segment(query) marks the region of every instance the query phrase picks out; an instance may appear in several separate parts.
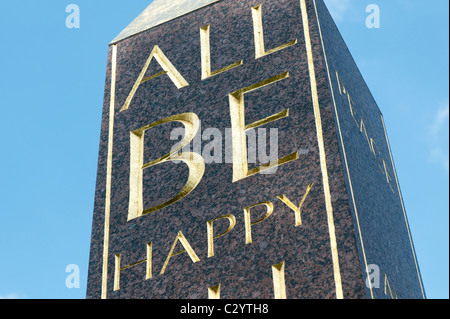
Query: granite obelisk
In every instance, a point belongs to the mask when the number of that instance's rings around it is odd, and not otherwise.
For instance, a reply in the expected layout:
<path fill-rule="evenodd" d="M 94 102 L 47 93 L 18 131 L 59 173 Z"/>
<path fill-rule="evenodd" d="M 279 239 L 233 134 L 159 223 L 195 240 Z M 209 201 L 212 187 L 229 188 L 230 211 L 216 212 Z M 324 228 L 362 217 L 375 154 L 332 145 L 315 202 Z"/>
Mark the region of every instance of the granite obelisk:
<path fill-rule="evenodd" d="M 234 299 L 311 298 L 337 299 L 426 298 L 382 114 L 373 98 L 322 0 L 156 0 L 110 43 L 105 89 L 91 245 L 87 298 L 121 298 L 183 299 L 210 298 Z"/>

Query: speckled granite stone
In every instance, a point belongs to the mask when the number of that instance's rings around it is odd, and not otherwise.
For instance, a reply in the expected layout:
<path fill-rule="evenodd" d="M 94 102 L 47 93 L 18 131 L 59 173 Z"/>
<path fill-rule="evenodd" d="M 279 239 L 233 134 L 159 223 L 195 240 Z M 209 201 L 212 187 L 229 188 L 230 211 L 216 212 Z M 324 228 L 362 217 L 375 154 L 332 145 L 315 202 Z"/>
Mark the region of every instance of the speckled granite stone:
<path fill-rule="evenodd" d="M 327 299 L 336 298 L 336 287 L 313 102 L 301 8 L 299 0 L 222 0 L 118 42 L 111 186 L 111 202 L 107 267 L 107 298 L 197 299 L 208 298 L 208 287 L 220 284 L 222 299 L 273 299 L 272 265 L 285 261 L 286 297 L 294 299 L 320 298 Z M 420 290 L 413 275 L 414 262 L 405 235 L 406 230 L 393 170 L 389 171 L 394 192 L 386 192 L 386 178 L 380 170 L 373 169 L 373 155 L 363 141 L 354 121 L 345 108 L 343 95 L 336 96 L 337 81 L 332 77 L 333 92 L 327 75 L 338 68 L 358 108 L 358 114 L 367 119 L 367 132 L 374 140 L 387 164 L 391 164 L 382 128 L 376 115 L 379 111 L 321 0 L 306 0 L 319 101 L 342 288 L 343 298 L 386 298 L 383 287 L 385 274 L 399 297 L 419 297 Z M 225 129 L 231 126 L 228 94 L 287 71 L 290 77 L 245 95 L 245 123 L 251 123 L 289 108 L 289 117 L 267 124 L 264 128 L 278 128 L 279 158 L 299 150 L 299 159 L 278 167 L 275 174 L 260 174 L 232 183 L 232 163 L 207 164 L 202 181 L 188 196 L 166 208 L 127 222 L 129 192 L 130 132 L 161 119 L 180 113 L 195 112 L 201 120 L 201 129 L 218 128 L 225 138 Z M 106 188 L 112 48 L 110 46 L 106 79 L 89 268 L 87 298 L 101 298 L 102 286 Z M 151 207 L 174 197 L 185 184 L 189 173 L 186 164 L 165 163 L 144 170 L 143 181 L 144 207 Z M 150 53 L 156 44 L 190 85 L 179 90 L 166 74 L 144 83 L 139 87 L 128 110 L 120 111 Z M 145 139 L 145 163 L 167 154 L 176 142 L 170 140 L 170 133 L 177 125 L 170 123 L 148 130 Z M 243 65 L 201 81 L 200 27 L 211 24 L 211 53 L 213 71 L 242 60 Z M 262 3 L 265 45 L 268 50 L 297 38 L 297 44 L 256 60 L 251 8 Z M 228 234 L 215 240 L 215 256 L 207 258 L 207 221 L 232 213 L 236 218 L 236 226 Z M 252 227 L 252 244 L 245 243 L 244 208 L 264 201 L 274 202 L 274 212 L 269 218 Z M 146 262 L 120 272 L 120 290 L 113 290 L 115 255 L 120 253 L 122 267 L 146 259 L 146 244 L 152 242 L 152 278 L 146 280 Z M 177 235 L 181 230 L 200 260 L 194 264 L 185 252 L 171 258 L 164 274 L 160 272 Z M 315 183 L 302 207 L 302 225 L 295 228 L 293 211 L 276 197 L 283 194 L 298 206 L 309 183 Z M 381 288 L 369 290 L 365 285 L 365 255 L 369 264 L 379 264 L 382 277 Z M 215 222 L 215 235 L 226 230 L 229 222 L 222 220 Z M 153 60 L 145 77 L 163 71 Z M 263 206 L 251 210 L 253 221 L 264 216 Z M 339 131 L 332 92 L 335 96 L 343 140 Z M 327 53 L 327 61 L 322 46 L 323 39 Z M 352 199 L 356 197 L 357 213 Z M 183 249 L 179 242 L 175 251 Z M 322 28 L 322 38 L 319 31 L 319 20 Z"/>

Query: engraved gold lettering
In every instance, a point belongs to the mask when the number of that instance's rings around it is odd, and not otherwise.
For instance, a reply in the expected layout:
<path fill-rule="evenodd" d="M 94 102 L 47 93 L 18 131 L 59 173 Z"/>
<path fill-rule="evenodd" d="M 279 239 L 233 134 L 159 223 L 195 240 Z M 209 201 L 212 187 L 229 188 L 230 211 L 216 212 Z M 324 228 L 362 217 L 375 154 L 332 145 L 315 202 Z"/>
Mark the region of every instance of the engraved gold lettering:
<path fill-rule="evenodd" d="M 364 133 L 364 134 L 368 143 L 370 150 L 375 157 L 375 158 L 377 162 L 378 166 L 380 166 L 377 158 L 375 152 L 373 145 L 374 145 L 373 139 L 368 136 L 365 124 L 364 123 L 363 119 L 361 119 L 360 133 Z M 394 193 L 394 191 L 391 185 L 391 181 L 392 179 L 389 174 L 386 164 L 384 159 L 382 159 L 384 169 L 382 169 L 382 172 L 385 174 L 387 182 L 392 192 Z"/>
<path fill-rule="evenodd" d="M 128 221 L 156 211 L 166 207 L 180 200 L 189 194 L 198 184 L 203 176 L 205 168 L 205 163 L 201 155 L 194 152 L 184 152 L 178 155 L 178 152 L 191 142 L 195 136 L 200 126 L 200 122 L 196 114 L 192 113 L 184 113 L 166 118 L 150 124 L 130 133 L 130 188 Z M 189 176 L 185 185 L 178 195 L 163 203 L 153 207 L 144 210 L 143 203 L 143 170 L 150 167 L 163 163 L 173 161 L 182 161 L 189 167 Z M 185 128 L 185 134 L 183 139 L 176 148 L 166 155 L 147 164 L 143 164 L 144 156 L 144 134 L 146 130 L 168 122 L 179 122 L 183 124 Z"/>
<path fill-rule="evenodd" d="M 353 108 L 354 103 L 349 93 L 342 82 L 337 70 L 336 71 L 336 76 L 338 84 L 340 95 L 345 94 L 343 95 L 347 95 L 349 105 L 351 114 L 358 128 L 360 127 L 358 122 L 355 117 L 355 113 L 354 106 Z"/>
<path fill-rule="evenodd" d="M 297 39 L 291 41 L 287 43 L 270 50 L 266 51 L 265 49 L 264 38 L 263 24 L 262 13 L 262 5 L 258 5 L 252 8 L 252 14 L 254 31 L 255 51 L 255 55 L 256 59 L 260 58 L 273 53 L 284 49 L 293 45 L 297 43 Z"/>
<path fill-rule="evenodd" d="M 253 123 L 246 125 L 245 120 L 245 105 L 244 98 L 245 94 L 269 85 L 289 77 L 288 71 L 281 74 L 250 86 L 239 90 L 229 94 L 230 111 L 232 130 L 233 152 L 233 183 L 263 171 L 298 159 L 299 155 L 298 152 L 293 153 L 277 160 L 277 161 L 260 166 L 249 170 L 248 167 L 247 148 L 246 131 L 253 129 L 260 126 L 289 116 L 289 109 L 285 110 Z"/>
<path fill-rule="evenodd" d="M 263 221 L 269 217 L 273 212 L 274 206 L 272 202 L 268 201 L 266 201 L 244 208 L 245 230 L 246 244 L 248 244 L 252 243 L 252 234 L 251 227 Z M 266 206 L 267 210 L 266 214 L 262 218 L 257 220 L 253 222 L 251 221 L 250 210 L 255 207 L 259 206 L 263 206 L 262 205 Z"/>
<path fill-rule="evenodd" d="M 390 186 L 392 192 L 395 193 L 391 185 L 391 181 L 392 179 L 389 174 L 385 160 L 383 158 L 382 162 L 383 160 L 384 171 L 388 185 Z"/>
<path fill-rule="evenodd" d="M 380 165 L 377 154 L 381 156 L 381 154 L 376 144 L 372 138 L 371 139 L 371 148 L 376 160 L 378 166 L 383 174 L 384 174 L 383 168 Z M 376 152 L 375 150 L 376 148 Z"/>
<path fill-rule="evenodd" d="M 143 68 L 131 90 L 120 112 L 124 111 L 128 109 L 135 94 L 140 85 L 145 82 L 160 76 L 166 73 L 178 89 L 182 88 L 189 85 L 189 84 L 178 71 L 164 54 L 160 48 L 156 45 L 155 45 Z M 145 78 L 144 77 L 146 73 L 153 58 L 157 61 L 164 71 L 149 77 Z"/>
<path fill-rule="evenodd" d="M 355 111 L 353 107 L 353 101 L 349 93 L 347 94 L 350 110 L 351 114 L 355 122 L 359 129 L 359 125 L 358 122 L 355 117 Z"/>
<path fill-rule="evenodd" d="M 145 279 L 147 280 L 152 278 L 152 244 L 151 242 L 147 244 L 147 258 L 126 266 L 121 267 L 121 255 L 120 253 L 115 255 L 115 262 L 114 285 L 114 291 L 116 291 L 120 289 L 120 272 L 125 269 L 130 268 L 142 263 L 146 262 L 146 277 Z"/>
<path fill-rule="evenodd" d="M 202 81 L 208 78 L 219 74 L 239 66 L 243 64 L 243 61 L 241 60 L 217 71 L 211 71 L 211 63 L 210 40 L 210 25 L 206 25 L 200 29 L 201 45 L 201 57 L 202 77 Z"/>
<path fill-rule="evenodd" d="M 342 96 L 342 94 L 347 95 L 349 105 L 351 114 L 356 124 L 359 129 L 360 133 L 364 133 L 365 138 L 368 144 L 369 148 L 371 152 L 374 156 L 378 166 L 383 174 L 385 174 L 387 182 L 392 192 L 395 194 L 395 192 L 391 184 L 392 179 L 389 174 L 385 161 L 381 156 L 381 154 L 374 140 L 368 135 L 366 126 L 363 119 L 361 117 L 359 125 L 355 117 L 354 103 L 348 91 L 343 84 L 341 79 L 337 70 L 336 71 L 336 77 L 338 84 L 339 92 Z M 380 164 L 381 161 L 383 164 L 383 168 Z"/>
<path fill-rule="evenodd" d="M 230 214 L 231 215 L 227 215 L 208 221 L 207 223 L 207 227 L 208 249 L 208 258 L 213 257 L 214 255 L 214 239 L 216 239 L 225 235 L 229 232 L 234 228 L 236 223 L 236 219 L 235 216 Z M 218 220 L 220 220 L 221 219 L 228 219 L 230 223 L 230 224 L 227 230 L 222 233 L 218 235 L 214 236 L 213 223 Z"/>
<path fill-rule="evenodd" d="M 302 226 L 301 211 L 302 206 L 306 199 L 314 183 L 310 183 L 312 184 L 309 184 L 301 201 L 298 207 L 294 204 L 284 195 L 277 196 L 277 198 L 281 200 L 284 203 L 291 209 L 294 211 L 295 215 L 295 227 Z"/>
<path fill-rule="evenodd" d="M 275 299 L 287 299 L 285 280 L 285 263 L 284 261 L 282 262 L 272 266 L 273 282 Z"/>
<path fill-rule="evenodd" d="M 340 95 L 345 94 L 347 93 L 344 85 L 343 84 L 341 79 L 339 75 L 337 69 L 336 72 L 336 76 L 338 84 Z"/>
<path fill-rule="evenodd" d="M 168 264 L 171 258 L 182 253 L 187 252 L 189 256 L 194 263 L 199 262 L 200 260 L 195 252 L 190 245 L 181 231 L 180 231 L 177 236 L 172 246 L 168 256 L 166 260 L 160 273 L 160 275 L 164 274 L 166 270 Z M 175 253 L 173 252 L 175 248 L 178 241 L 182 244 L 185 249 L 182 250 Z"/>
<path fill-rule="evenodd" d="M 363 119 L 361 119 L 360 132 L 360 133 L 364 133 L 365 136 L 368 144 L 369 146 L 370 149 L 371 147 L 371 145 L 369 137 L 367 133 L 366 127 L 364 123 Z"/>
<path fill-rule="evenodd" d="M 208 288 L 208 299 L 220 299 L 220 284 L 213 286 Z"/>
<path fill-rule="evenodd" d="M 360 133 L 364 133 L 364 134 L 368 143 L 371 152 L 374 156 L 377 162 L 378 166 L 380 166 L 377 157 L 375 153 L 374 146 L 373 148 L 374 143 L 373 139 L 368 136 L 365 124 L 364 123 L 363 119 L 361 119 Z M 394 191 L 391 185 L 391 181 L 392 179 L 389 174 L 385 161 L 382 159 L 384 169 L 381 169 L 384 174 L 385 174 L 387 182 L 393 193 L 394 193 Z"/>
<path fill-rule="evenodd" d="M 387 294 L 388 290 L 391 298 L 391 299 L 397 299 L 398 299 L 398 298 L 397 294 L 395 290 L 394 290 L 394 295 L 393 292 L 392 294 L 392 288 L 391 290 L 390 284 L 386 273 L 385 276 L 385 287 L 384 292 L 386 296 Z M 394 296 L 395 293 L 395 298 L 394 297 Z"/>
<path fill-rule="evenodd" d="M 272 275 L 274 291 L 274 299 L 287 299 L 285 279 L 285 261 L 279 263 L 272 266 Z M 208 288 L 208 299 L 220 299 L 220 291 L 221 285 L 219 284 Z"/>

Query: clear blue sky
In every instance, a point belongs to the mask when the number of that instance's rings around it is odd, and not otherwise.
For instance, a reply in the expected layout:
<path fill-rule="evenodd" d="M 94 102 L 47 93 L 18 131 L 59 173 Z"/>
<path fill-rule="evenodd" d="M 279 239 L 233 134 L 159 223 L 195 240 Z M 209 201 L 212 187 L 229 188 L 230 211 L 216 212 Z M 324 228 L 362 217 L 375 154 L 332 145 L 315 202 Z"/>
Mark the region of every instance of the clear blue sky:
<path fill-rule="evenodd" d="M 118 1 L 56 0 L 36 1 L 0 1 L 0 201 L 0 298 L 85 298 L 100 128 L 108 43 L 150 4 L 149 0 Z M 449 148 L 449 42 L 448 0 L 421 1 L 417 0 L 326 0 L 333 15 L 384 116 L 426 291 L 429 298 L 449 298 Z M 81 273 L 81 288 L 72 290 L 66 287 L 66 267 L 69 263 L 79 265 Z M 366 5 L 375 3 L 381 8 L 381 28 L 366 29 Z M 79 29 L 67 29 L 65 7 L 72 2 L 80 7 L 81 24 Z"/>

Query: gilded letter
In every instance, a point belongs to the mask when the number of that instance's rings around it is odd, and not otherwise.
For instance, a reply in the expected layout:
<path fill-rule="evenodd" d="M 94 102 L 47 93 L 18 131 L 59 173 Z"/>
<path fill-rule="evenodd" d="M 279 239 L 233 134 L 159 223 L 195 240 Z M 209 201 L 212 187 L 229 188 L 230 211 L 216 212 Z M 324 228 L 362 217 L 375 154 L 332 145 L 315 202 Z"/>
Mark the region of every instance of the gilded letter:
<path fill-rule="evenodd" d="M 281 195 L 277 197 L 279 199 L 284 203 L 291 209 L 294 211 L 295 215 L 295 227 L 300 226 L 302 225 L 301 212 L 301 210 L 302 206 L 306 199 L 314 183 L 310 183 L 312 184 L 309 184 L 301 201 L 298 207 L 289 200 L 285 195 Z"/>
<path fill-rule="evenodd" d="M 351 114 L 357 126 L 359 127 L 359 125 L 355 117 L 355 111 L 353 107 L 353 101 L 349 93 L 347 93 L 348 101 L 350 109 Z"/>
<path fill-rule="evenodd" d="M 285 280 L 285 262 L 283 262 L 276 264 L 272 266 L 273 283 L 274 291 L 274 295 L 275 299 L 287 299 Z M 219 284 L 208 288 L 208 299 L 220 299 L 220 291 L 221 285 Z"/>
<path fill-rule="evenodd" d="M 182 253 L 187 252 L 189 256 L 194 263 L 200 261 L 200 260 L 190 245 L 181 231 L 180 231 L 177 236 L 172 246 L 168 256 L 166 260 L 160 273 L 160 275 L 164 274 L 168 264 L 171 257 L 178 255 Z M 178 241 L 182 244 L 185 249 L 175 253 L 173 252 L 175 248 Z"/>
<path fill-rule="evenodd" d="M 369 146 L 370 149 L 371 147 L 371 145 L 370 140 L 367 133 L 366 127 L 362 118 L 361 120 L 360 133 L 364 133 L 365 136 Z"/>
<path fill-rule="evenodd" d="M 346 90 L 345 86 L 344 86 L 337 70 L 336 71 L 336 76 L 338 84 L 340 95 L 348 93 L 346 91 Z"/>
<path fill-rule="evenodd" d="M 209 258 L 214 256 L 214 239 L 216 239 L 225 235 L 229 232 L 234 228 L 236 223 L 236 219 L 235 216 L 230 214 L 231 215 L 222 216 L 207 222 L 207 226 L 208 248 L 208 258 Z M 218 220 L 222 219 L 226 219 L 225 218 L 229 220 L 230 224 L 230 225 L 226 231 L 218 235 L 214 236 L 213 223 Z"/>
<path fill-rule="evenodd" d="M 244 208 L 245 227 L 246 237 L 246 244 L 248 244 L 252 243 L 252 238 L 251 227 L 263 221 L 269 217 L 273 212 L 274 206 L 272 202 L 268 201 L 267 202 L 263 202 Z M 254 222 L 251 222 L 250 212 L 251 208 L 253 208 L 257 206 L 262 206 L 260 205 L 265 205 L 267 209 L 267 211 L 265 215 L 260 219 Z"/>
<path fill-rule="evenodd" d="M 285 263 L 284 261 L 280 263 L 272 266 L 273 279 L 274 291 L 275 299 L 287 299 L 285 281 Z"/>
<path fill-rule="evenodd" d="M 262 171 L 299 159 L 298 151 L 293 153 L 275 161 L 250 170 L 248 168 L 246 132 L 250 130 L 269 123 L 289 116 L 289 108 L 278 113 L 261 120 L 246 125 L 245 120 L 245 105 L 244 98 L 245 94 L 256 90 L 274 83 L 287 78 L 289 75 L 288 71 L 279 75 L 234 92 L 229 95 L 230 110 L 232 130 L 233 152 L 233 183 L 259 173 Z"/>
<path fill-rule="evenodd" d="M 252 14 L 254 30 L 255 50 L 255 55 L 256 59 L 260 58 L 273 53 L 281 50 L 293 45 L 297 43 L 297 39 L 291 41 L 285 44 L 275 48 L 267 51 L 265 50 L 264 37 L 263 25 L 262 16 L 262 5 L 258 5 L 252 8 Z"/>
<path fill-rule="evenodd" d="M 178 155 L 178 151 L 191 142 L 198 130 L 200 121 L 195 113 L 184 113 L 166 118 L 150 124 L 130 133 L 130 188 L 128 221 L 156 211 L 166 207 L 180 200 L 189 194 L 198 184 L 203 176 L 205 168 L 205 163 L 201 155 L 194 152 L 185 152 Z M 189 176 L 187 181 L 180 193 L 168 201 L 153 207 L 144 210 L 143 205 L 143 170 L 150 167 L 163 163 L 174 161 L 182 161 L 189 167 Z M 176 148 L 172 149 L 170 153 L 149 163 L 144 164 L 144 134 L 146 130 L 162 124 L 175 121 L 182 123 L 185 128 L 185 135 L 183 139 Z"/>
<path fill-rule="evenodd" d="M 388 184 L 391 189 L 391 190 L 394 194 L 394 191 L 392 187 L 390 182 L 391 182 L 392 179 L 389 174 L 386 163 L 385 162 L 383 158 L 382 162 L 383 160 L 384 171 L 386 178 Z"/>
<path fill-rule="evenodd" d="M 386 296 L 389 290 L 389 293 L 391 297 L 391 299 L 394 299 L 398 299 L 398 298 L 397 294 L 395 290 L 394 290 L 394 295 L 393 292 L 392 294 L 392 288 L 391 290 L 390 284 L 386 273 L 385 276 L 385 287 L 384 292 Z M 395 298 L 394 297 L 394 296 L 395 293 Z"/>
<path fill-rule="evenodd" d="M 120 289 L 120 272 L 125 269 L 130 268 L 139 264 L 146 262 L 147 267 L 146 268 L 146 277 L 145 279 L 147 280 L 152 278 L 152 244 L 151 242 L 147 244 L 147 258 L 126 266 L 121 267 L 121 255 L 120 253 L 115 255 L 115 263 L 114 284 L 114 291 L 116 291 Z"/>
<path fill-rule="evenodd" d="M 217 71 L 211 71 L 211 64 L 210 41 L 210 25 L 206 25 L 200 29 L 201 41 L 201 58 L 202 76 L 202 80 L 203 80 L 234 68 L 243 64 L 243 61 L 241 60 L 233 64 L 221 69 Z"/>
<path fill-rule="evenodd" d="M 137 90 L 141 84 L 145 82 L 160 76 L 166 73 L 178 89 L 190 85 L 177 70 L 170 61 L 164 54 L 160 48 L 156 45 L 155 45 L 141 72 L 138 77 L 122 108 L 120 112 L 124 111 L 128 109 L 133 98 Z M 146 73 L 153 58 L 160 64 L 164 71 L 156 74 L 150 77 L 144 78 L 145 74 Z"/>
<path fill-rule="evenodd" d="M 208 299 L 220 299 L 220 284 L 213 286 L 208 288 Z"/>
<path fill-rule="evenodd" d="M 376 153 L 381 156 L 380 152 L 376 144 L 372 138 L 371 139 L 371 148 L 372 152 L 375 157 L 377 164 L 379 167 L 382 173 L 384 174 L 383 168 L 381 167 Z M 376 148 L 376 152 L 375 150 Z"/>

